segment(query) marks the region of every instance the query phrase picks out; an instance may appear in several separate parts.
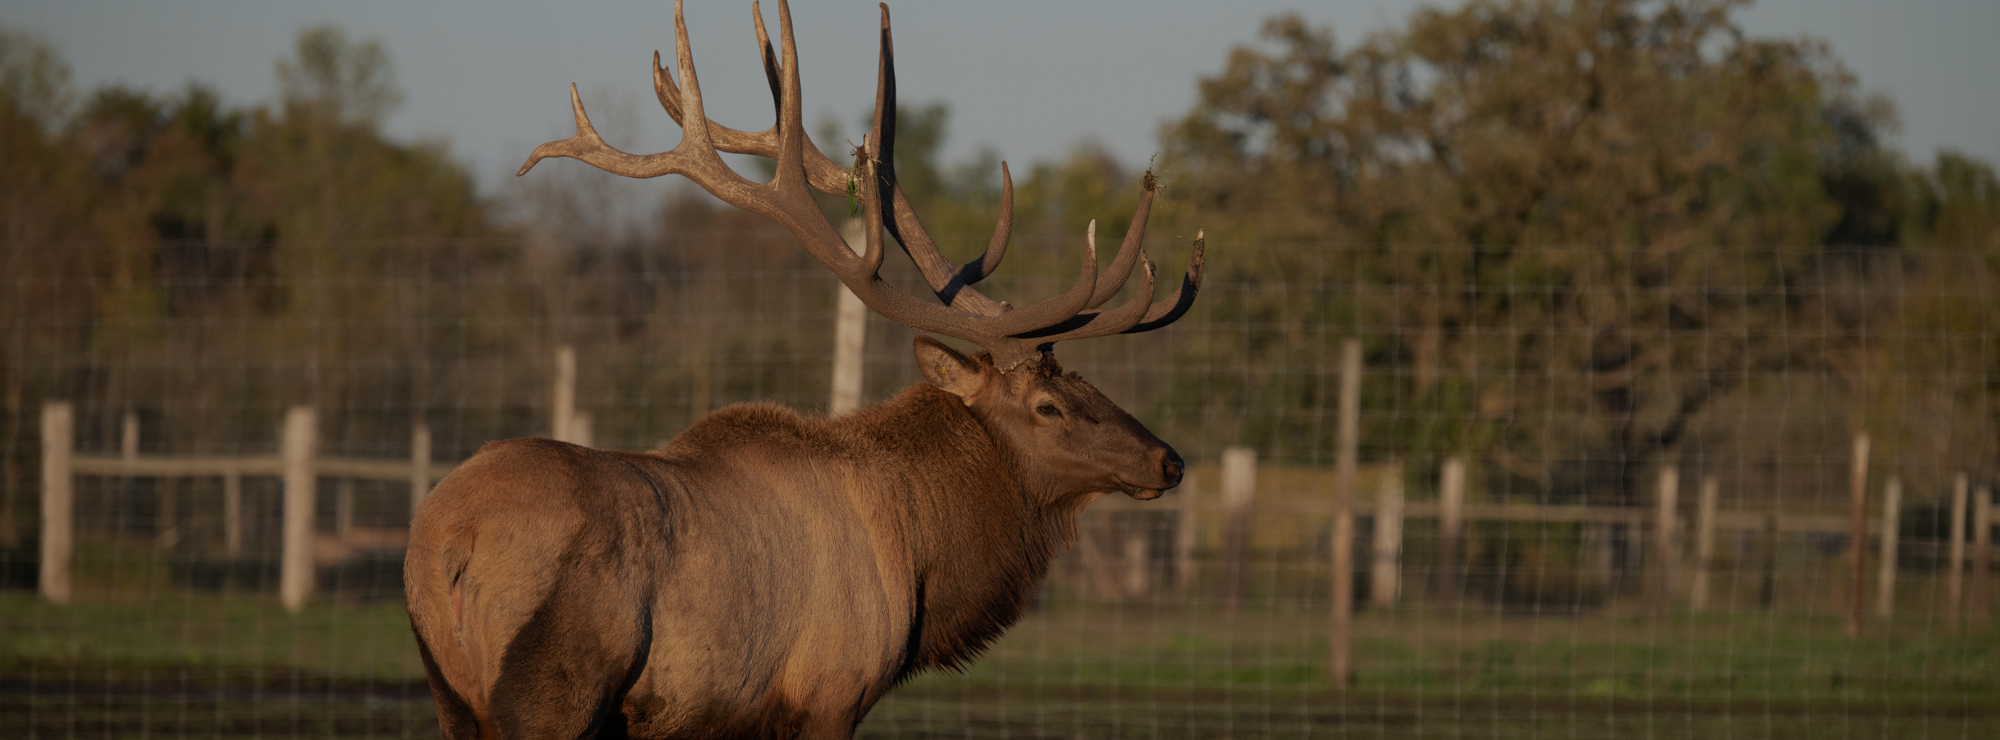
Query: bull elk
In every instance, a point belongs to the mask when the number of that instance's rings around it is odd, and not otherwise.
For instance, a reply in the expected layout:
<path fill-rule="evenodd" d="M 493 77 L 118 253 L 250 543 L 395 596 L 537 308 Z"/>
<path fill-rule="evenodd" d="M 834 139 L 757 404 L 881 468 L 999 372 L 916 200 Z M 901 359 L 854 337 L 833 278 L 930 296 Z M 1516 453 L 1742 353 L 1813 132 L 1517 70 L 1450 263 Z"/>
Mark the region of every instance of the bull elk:
<path fill-rule="evenodd" d="M 610 148 L 596 133 L 571 87 L 576 136 L 537 147 L 520 172 L 546 157 L 571 157 L 629 178 L 683 174 L 720 199 L 781 224 L 874 311 L 914 329 L 966 340 L 987 350 L 971 357 L 920 334 L 914 350 L 925 380 L 881 404 L 836 418 L 809 417 L 771 404 L 743 404 L 715 411 L 654 452 L 596 450 L 540 438 L 491 442 L 439 484 L 414 518 L 405 571 L 408 612 L 447 738 L 696 737 L 850 737 L 871 706 L 901 680 L 921 670 L 964 665 L 1018 619 L 1053 557 L 1073 540 L 1076 518 L 1094 498 L 1115 490 L 1145 501 L 1179 484 L 1185 466 L 1177 453 L 1088 383 L 1060 368 L 1050 348 L 1058 340 L 1157 330 L 1185 314 L 1199 289 L 1203 242 L 1197 237 L 1182 285 L 1166 299 L 1153 301 L 1155 268 L 1140 249 L 1156 185 L 1149 173 L 1122 248 L 1100 279 L 1092 226 L 1077 283 L 1059 297 L 1017 310 L 970 287 L 992 272 L 1008 244 L 1013 191 L 1003 168 L 1002 213 L 985 255 L 963 266 L 950 263 L 927 236 L 894 177 L 895 91 L 889 16 L 883 5 L 874 125 L 852 168 L 835 165 L 809 141 L 801 119 L 800 84 L 790 11 L 780 0 L 781 57 L 774 55 L 755 4 L 757 39 L 779 117 L 762 133 L 730 129 L 706 118 L 680 7 L 674 10 L 679 87 L 655 54 L 653 80 L 660 102 L 685 132 L 673 151 L 640 156 Z M 809 192 L 848 193 L 857 182 L 867 237 L 860 255 L 849 248 Z M 884 228 L 900 242 L 941 302 L 915 299 L 880 278 Z M 719 151 L 775 159 L 776 175 L 765 185 L 746 180 L 723 164 Z M 1141 277 L 1133 298 L 1102 311 L 1136 266 Z"/>

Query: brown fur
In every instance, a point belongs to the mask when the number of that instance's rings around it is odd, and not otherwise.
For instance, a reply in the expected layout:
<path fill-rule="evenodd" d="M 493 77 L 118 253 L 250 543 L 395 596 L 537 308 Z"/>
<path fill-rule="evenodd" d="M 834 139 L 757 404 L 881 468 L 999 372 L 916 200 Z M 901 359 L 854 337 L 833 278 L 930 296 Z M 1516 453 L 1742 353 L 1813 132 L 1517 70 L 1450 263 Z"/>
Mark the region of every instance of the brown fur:
<path fill-rule="evenodd" d="M 917 352 L 931 383 L 915 385 L 883 404 L 840 418 L 810 418 L 768 403 L 731 406 L 702 419 L 656 453 L 614 452 L 534 438 L 490 443 L 438 485 L 414 520 L 405 576 L 410 614 L 447 737 L 849 737 L 868 709 L 897 682 L 920 670 L 964 665 L 1018 618 L 1052 558 L 1072 539 L 1076 517 L 1095 496 L 1114 489 L 1145 498 L 1179 482 L 1180 458 L 1128 415 L 1049 357 L 1004 375 L 986 358 L 968 359 L 923 338 Z"/>

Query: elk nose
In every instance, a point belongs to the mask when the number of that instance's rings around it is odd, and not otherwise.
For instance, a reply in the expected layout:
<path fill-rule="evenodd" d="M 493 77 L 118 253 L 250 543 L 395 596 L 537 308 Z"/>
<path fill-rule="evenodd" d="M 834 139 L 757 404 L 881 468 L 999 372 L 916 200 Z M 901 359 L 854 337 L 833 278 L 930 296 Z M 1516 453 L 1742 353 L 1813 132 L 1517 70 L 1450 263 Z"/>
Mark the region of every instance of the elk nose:
<path fill-rule="evenodd" d="M 1167 446 L 1164 450 L 1163 460 L 1161 468 L 1166 488 L 1176 487 L 1182 480 L 1185 467 L 1183 459 L 1171 448 Z"/>

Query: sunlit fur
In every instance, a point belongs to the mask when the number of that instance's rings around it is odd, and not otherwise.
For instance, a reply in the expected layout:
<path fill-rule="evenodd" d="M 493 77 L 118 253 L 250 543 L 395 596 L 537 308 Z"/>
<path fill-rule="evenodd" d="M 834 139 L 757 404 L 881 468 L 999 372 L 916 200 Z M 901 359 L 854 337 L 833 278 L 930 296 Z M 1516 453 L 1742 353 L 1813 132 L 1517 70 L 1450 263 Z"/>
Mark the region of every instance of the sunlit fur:
<path fill-rule="evenodd" d="M 447 737 L 848 737 L 867 710 L 900 680 L 922 669 L 962 666 L 1019 618 L 1053 557 L 1072 541 L 1077 514 L 1108 489 L 1154 493 L 1179 482 L 1179 457 L 1118 407 L 1047 355 L 1004 376 L 986 358 L 968 359 L 945 350 L 937 362 L 961 362 L 954 392 L 923 382 L 882 404 L 839 418 L 809 417 L 770 403 L 731 406 L 703 418 L 658 452 L 601 451 L 538 438 L 490 443 L 438 485 L 415 518 L 405 576 L 410 613 Z M 1036 411 L 1036 402 L 1062 407 L 1059 417 Z"/>

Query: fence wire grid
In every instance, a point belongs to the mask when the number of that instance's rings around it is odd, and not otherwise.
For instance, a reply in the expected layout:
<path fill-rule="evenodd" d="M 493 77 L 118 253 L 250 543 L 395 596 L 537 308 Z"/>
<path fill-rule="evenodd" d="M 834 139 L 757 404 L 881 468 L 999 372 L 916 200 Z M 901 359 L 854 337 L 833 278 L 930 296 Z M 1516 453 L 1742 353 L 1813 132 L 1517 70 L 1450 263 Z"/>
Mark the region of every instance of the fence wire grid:
<path fill-rule="evenodd" d="M 894 690 L 859 727 L 861 737 L 1989 737 L 2000 735 L 2000 631 L 1992 624 L 1992 486 L 2000 477 L 2000 297 L 1995 258 L 1980 252 L 1768 247 L 1696 249 L 1229 243 L 1216 239 L 1193 311 L 1165 331 L 1060 344 L 1060 360 L 1139 418 L 1190 461 L 1186 483 L 1154 502 L 1107 497 L 1094 504 L 1020 623 L 964 672 L 925 674 Z M 437 737 L 437 721 L 401 600 L 401 556 L 413 504 L 434 480 L 489 440 L 554 435 L 618 449 L 654 449 L 702 415 L 733 402 L 774 401 L 822 414 L 831 383 L 837 283 L 782 237 L 768 232 L 692 232 L 663 247 L 572 247 L 513 241 L 302 244 L 0 244 L 0 737 Z M 309 574 L 299 609 L 286 608 L 286 423 L 305 408 L 315 437 Z M 1353 538 L 1335 536 L 1341 354 L 1349 339 L 1361 349 Z M 867 403 L 917 382 L 909 330 L 870 316 L 863 360 Z M 1074 278 L 1058 245 L 1028 245 L 986 292 L 1020 305 L 1062 292 Z M 1335 634 L 1335 570 L 1352 576 L 1351 627 Z M 1163 283 L 1176 280 L 1186 247 L 1155 237 Z M 49 538 L 68 538 L 61 594 L 49 583 Z M 51 530 L 48 496 L 68 485 L 68 533 Z M 1336 642 L 1348 645 L 1352 679 L 1342 687 L 1329 671 Z M 918 277 L 892 260 L 887 278 L 915 294 Z"/>

